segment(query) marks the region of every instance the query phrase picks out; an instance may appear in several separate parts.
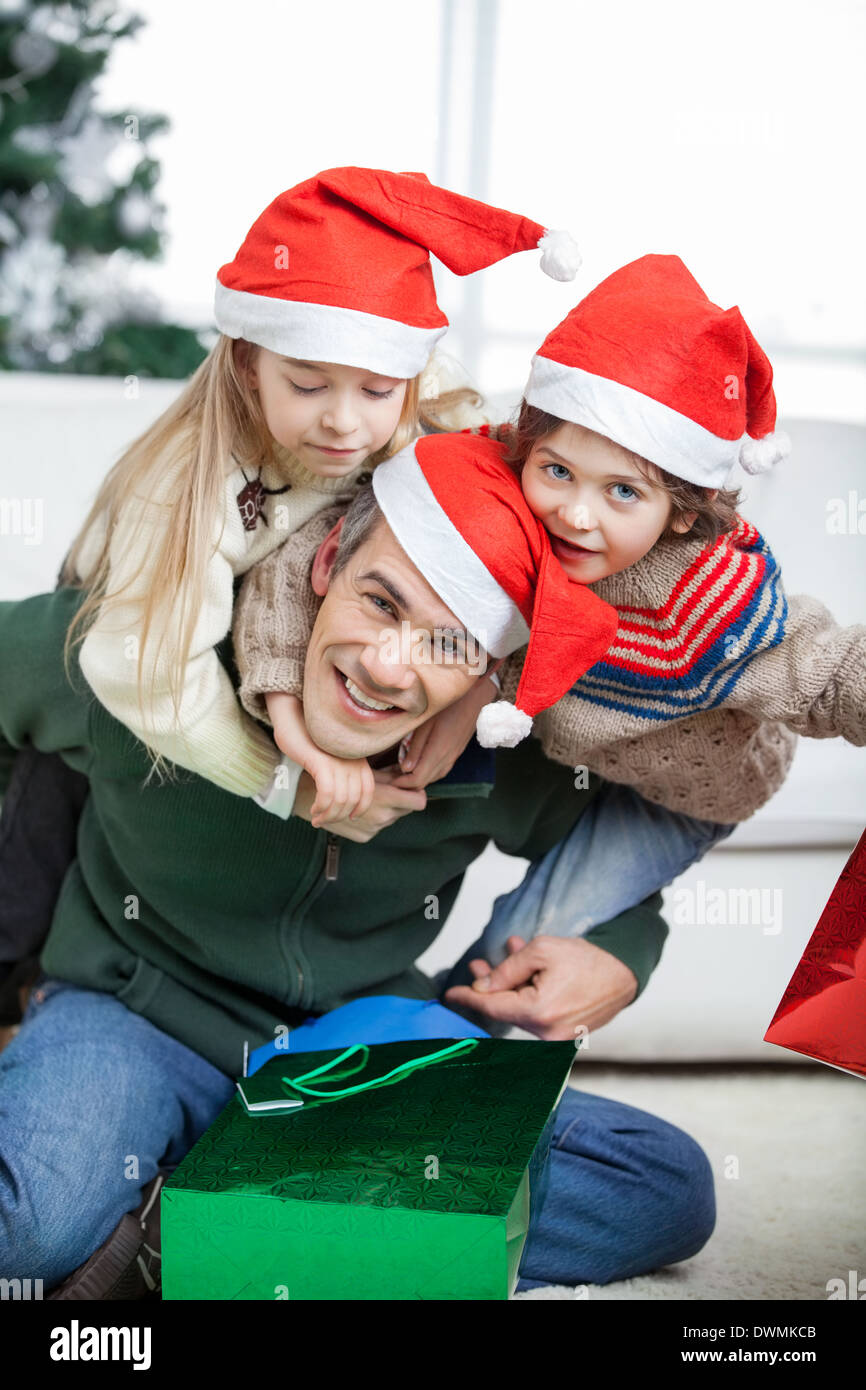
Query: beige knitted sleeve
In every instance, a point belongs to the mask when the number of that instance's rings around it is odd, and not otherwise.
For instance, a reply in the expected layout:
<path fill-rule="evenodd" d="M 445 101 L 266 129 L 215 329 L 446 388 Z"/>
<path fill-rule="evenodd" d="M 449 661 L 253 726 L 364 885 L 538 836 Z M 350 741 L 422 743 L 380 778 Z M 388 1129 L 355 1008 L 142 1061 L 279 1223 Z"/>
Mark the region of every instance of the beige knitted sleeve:
<path fill-rule="evenodd" d="M 866 625 L 839 627 L 826 607 L 814 597 L 798 595 L 789 598 L 784 637 L 776 646 L 753 655 L 725 702 L 758 718 L 781 721 L 794 731 L 812 738 L 842 737 L 857 746 L 866 745 Z"/>
<path fill-rule="evenodd" d="M 321 601 L 310 585 L 310 570 L 317 550 L 346 508 L 346 503 L 320 511 L 265 559 L 251 567 L 244 579 L 234 608 L 233 639 L 235 658 L 241 682 L 238 695 L 244 709 L 255 718 L 270 724 L 264 694 L 270 691 L 287 692 L 302 698 L 306 651 Z"/>

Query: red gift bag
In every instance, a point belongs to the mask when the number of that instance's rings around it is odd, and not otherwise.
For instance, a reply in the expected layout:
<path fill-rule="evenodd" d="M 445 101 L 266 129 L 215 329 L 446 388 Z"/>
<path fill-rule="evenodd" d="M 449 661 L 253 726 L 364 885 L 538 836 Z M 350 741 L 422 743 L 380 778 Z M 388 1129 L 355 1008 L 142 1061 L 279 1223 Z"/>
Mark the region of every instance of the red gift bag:
<path fill-rule="evenodd" d="M 864 830 L 831 895 L 765 1035 L 765 1040 L 859 1076 L 866 1076 L 866 834 Z"/>

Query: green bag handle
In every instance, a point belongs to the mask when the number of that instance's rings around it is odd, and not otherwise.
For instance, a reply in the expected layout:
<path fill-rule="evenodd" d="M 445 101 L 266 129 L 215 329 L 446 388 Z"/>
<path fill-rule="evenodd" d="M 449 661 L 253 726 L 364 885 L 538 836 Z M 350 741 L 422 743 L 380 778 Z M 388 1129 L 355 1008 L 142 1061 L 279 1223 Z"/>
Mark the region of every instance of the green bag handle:
<path fill-rule="evenodd" d="M 281 1077 L 282 1084 L 290 1089 L 312 1097 L 326 1099 L 339 1098 L 405 1079 L 411 1072 L 443 1060 L 447 1057 L 462 1054 L 473 1050 L 478 1044 L 479 1039 L 464 1039 L 459 1042 L 431 1054 L 402 1063 L 381 1077 L 337 1090 L 325 1091 L 314 1089 L 304 1084 L 315 1077 L 324 1075 L 359 1052 L 363 1054 L 358 1064 L 331 1076 L 329 1080 L 341 1080 L 362 1070 L 368 1064 L 370 1049 L 368 1045 L 355 1044 L 330 1061 L 296 1078 Z"/>

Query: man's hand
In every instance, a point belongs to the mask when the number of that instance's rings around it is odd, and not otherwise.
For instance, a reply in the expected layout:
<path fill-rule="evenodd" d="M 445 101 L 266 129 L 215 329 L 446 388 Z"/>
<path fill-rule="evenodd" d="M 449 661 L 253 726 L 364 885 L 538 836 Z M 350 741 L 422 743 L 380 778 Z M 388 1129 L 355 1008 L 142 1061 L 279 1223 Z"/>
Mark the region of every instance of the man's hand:
<path fill-rule="evenodd" d="M 475 978 L 473 985 L 453 987 L 443 996 L 445 1001 L 468 1008 L 491 1019 L 509 1023 L 548 1041 L 574 1039 L 582 1025 L 591 1031 L 604 1025 L 635 998 L 638 985 L 633 972 L 617 958 L 586 939 L 539 935 L 526 944 L 519 935 L 508 938 L 509 957 L 492 971 L 484 960 L 472 960 L 469 967 Z"/>
<path fill-rule="evenodd" d="M 332 833 L 359 843 L 366 843 L 383 829 L 411 812 L 425 809 L 427 799 L 424 790 L 408 790 L 394 785 L 395 773 L 390 770 L 373 771 L 375 785 L 372 803 L 365 813 L 353 819 L 325 822 L 321 827 Z M 316 784 L 306 771 L 300 777 L 292 814 L 310 821 L 312 808 L 317 794 Z"/>

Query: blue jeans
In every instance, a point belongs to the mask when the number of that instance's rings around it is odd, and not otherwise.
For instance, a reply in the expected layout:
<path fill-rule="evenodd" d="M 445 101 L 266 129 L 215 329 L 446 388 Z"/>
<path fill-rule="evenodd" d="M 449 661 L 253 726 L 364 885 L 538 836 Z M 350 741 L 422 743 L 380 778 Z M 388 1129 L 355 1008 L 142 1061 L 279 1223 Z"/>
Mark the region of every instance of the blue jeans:
<path fill-rule="evenodd" d="M 0 1056 L 0 1277 L 41 1278 L 47 1291 L 80 1266 L 141 1200 L 141 1189 L 161 1167 L 175 1166 L 235 1093 L 233 1080 L 110 995 L 82 989 L 62 981 L 42 979 L 31 998 L 20 1030 Z M 715 1217 L 713 1180 L 708 1160 L 697 1144 L 679 1129 L 631 1107 L 568 1089 L 556 1114 L 547 1193 L 540 1209 L 534 1204 L 520 1271 L 522 1289 L 555 1282 L 574 1285 L 632 1277 L 693 1256 L 711 1236 Z"/>
<path fill-rule="evenodd" d="M 513 934 L 528 939 L 540 934 L 570 937 L 584 934 L 591 927 L 609 921 L 670 883 L 717 842 L 731 833 L 735 826 L 696 819 L 648 801 L 628 786 L 605 783 L 566 838 L 529 866 L 520 886 L 496 899 L 491 918 L 479 939 L 470 946 L 449 974 L 442 972 L 442 990 L 473 981 L 467 962 L 480 957 L 494 967 L 506 959 L 506 939 Z"/>

